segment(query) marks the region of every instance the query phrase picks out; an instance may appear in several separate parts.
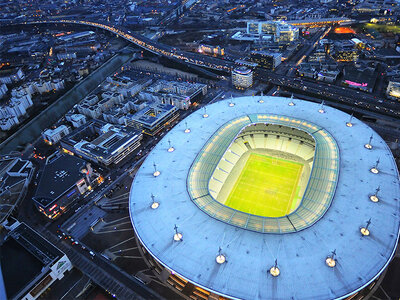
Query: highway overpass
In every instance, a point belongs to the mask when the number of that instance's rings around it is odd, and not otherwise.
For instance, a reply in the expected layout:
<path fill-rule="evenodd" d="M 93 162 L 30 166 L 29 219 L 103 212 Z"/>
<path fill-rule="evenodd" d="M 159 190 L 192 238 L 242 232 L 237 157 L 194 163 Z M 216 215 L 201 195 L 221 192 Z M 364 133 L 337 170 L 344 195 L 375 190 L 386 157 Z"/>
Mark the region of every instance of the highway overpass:
<path fill-rule="evenodd" d="M 111 32 L 145 50 L 157 55 L 169 58 L 181 63 L 185 63 L 189 65 L 193 65 L 215 71 L 230 73 L 234 66 L 233 62 L 228 61 L 195 53 L 184 51 L 174 47 L 157 42 L 139 34 L 133 33 L 126 29 L 100 23 L 87 21 L 63 20 L 44 20 L 42 21 L 38 21 L 26 22 L 22 24 L 43 24 L 50 23 L 61 24 L 69 24 L 84 25 L 99 28 Z"/>

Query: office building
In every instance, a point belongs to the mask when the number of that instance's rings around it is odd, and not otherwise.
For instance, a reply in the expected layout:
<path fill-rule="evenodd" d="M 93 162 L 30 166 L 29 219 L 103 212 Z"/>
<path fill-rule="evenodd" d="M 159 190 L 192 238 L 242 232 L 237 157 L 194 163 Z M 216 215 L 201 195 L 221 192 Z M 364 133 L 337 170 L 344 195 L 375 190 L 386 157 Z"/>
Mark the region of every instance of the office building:
<path fill-rule="evenodd" d="M 140 111 L 132 115 L 127 115 L 126 118 L 127 125 L 140 130 L 145 134 L 153 136 L 159 133 L 167 126 L 171 125 L 179 116 L 178 108 L 172 105 L 168 104 L 157 103 L 153 103 Z"/>
<path fill-rule="evenodd" d="M 282 21 L 248 21 L 247 24 L 247 32 L 246 30 L 247 35 L 253 36 L 259 39 L 264 39 L 264 36 L 271 36 L 275 42 L 280 43 L 289 43 L 294 41 L 298 39 L 299 35 L 299 29 L 296 27 Z"/>
<path fill-rule="evenodd" d="M 264 51 L 252 51 L 251 54 L 251 58 L 250 58 L 252 62 L 257 63 L 258 66 L 263 68 L 273 70 L 281 63 L 282 59 L 282 55 L 281 53 L 277 53 Z"/>
<path fill-rule="evenodd" d="M 386 92 L 387 97 L 394 100 L 399 100 L 400 98 L 400 79 L 399 77 L 395 77 L 390 80 L 387 87 Z"/>
<path fill-rule="evenodd" d="M 56 219 L 70 207 L 70 205 L 80 198 L 85 193 L 102 182 L 103 178 L 97 173 L 93 169 L 89 163 L 78 157 L 70 155 L 62 155 L 56 152 L 53 156 L 48 157 L 39 181 L 36 192 L 33 198 L 32 198 L 37 209 L 49 219 Z"/>
<path fill-rule="evenodd" d="M 117 164 L 126 157 L 138 147 L 139 147 L 142 136 L 141 132 L 128 127 L 122 127 L 117 125 L 113 125 L 99 120 L 91 120 L 75 130 L 61 140 L 61 145 L 64 151 L 68 153 L 73 154 L 85 159 L 101 165 L 108 166 L 112 164 Z"/>
<path fill-rule="evenodd" d="M 66 120 L 72 123 L 72 124 L 74 128 L 78 128 L 86 123 L 86 117 L 84 115 L 80 114 L 71 114 L 73 115 L 68 114 L 67 116 L 66 114 Z"/>
<path fill-rule="evenodd" d="M 60 126 L 54 129 L 46 129 L 42 134 L 42 136 L 44 140 L 47 144 L 52 145 L 57 143 L 65 136 L 70 132 L 69 128 L 65 125 L 60 125 Z"/>
<path fill-rule="evenodd" d="M 203 53 L 218 56 L 216 55 L 221 56 L 225 55 L 225 50 L 219 46 L 213 46 L 204 44 L 200 44 L 198 48 L 198 52 Z"/>
<path fill-rule="evenodd" d="M 246 89 L 252 86 L 253 84 L 253 71 L 247 67 L 241 66 L 236 68 L 232 71 L 232 83 L 235 88 L 240 89 Z"/>

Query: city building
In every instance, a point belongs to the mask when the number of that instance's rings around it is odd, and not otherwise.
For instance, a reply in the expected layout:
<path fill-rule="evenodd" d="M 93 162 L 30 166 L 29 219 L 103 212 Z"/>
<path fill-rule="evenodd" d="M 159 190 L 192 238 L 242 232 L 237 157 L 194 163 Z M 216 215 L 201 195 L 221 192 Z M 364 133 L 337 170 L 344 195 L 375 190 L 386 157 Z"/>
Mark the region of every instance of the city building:
<path fill-rule="evenodd" d="M 69 209 L 70 205 L 80 198 L 84 194 L 102 182 L 104 182 L 102 176 L 92 169 L 91 165 L 82 159 L 72 155 L 62 155 L 57 152 L 46 159 L 46 163 L 42 172 L 34 197 L 32 198 L 37 209 L 49 219 L 56 219 L 63 213 Z"/>
<path fill-rule="evenodd" d="M 322 81 L 330 83 L 333 83 L 337 78 L 340 72 L 337 70 L 320 70 L 317 74 L 317 78 L 315 79 Z"/>
<path fill-rule="evenodd" d="M 20 123 L 20 119 L 26 115 L 26 110 L 33 105 L 33 103 L 30 95 L 27 91 L 13 89 L 11 95 L 12 93 L 11 99 L 5 103 L 0 107 L 0 129 L 5 131 L 9 130 Z"/>
<path fill-rule="evenodd" d="M 104 88 L 111 91 L 120 93 L 121 94 L 125 97 L 130 96 L 132 97 L 136 95 L 141 91 L 150 85 L 153 81 L 151 78 L 142 78 L 138 80 L 132 80 L 129 78 L 125 77 L 113 76 L 109 76 L 106 81 L 109 83 L 109 86 L 105 86 Z"/>
<path fill-rule="evenodd" d="M 138 94 L 139 99 L 153 102 L 158 103 L 174 105 L 178 108 L 183 110 L 187 110 L 193 102 L 201 99 L 207 92 L 207 85 L 199 83 L 179 82 L 173 81 L 159 80 L 146 89 Z"/>
<path fill-rule="evenodd" d="M 273 70 L 282 62 L 282 54 L 280 53 L 269 52 L 263 51 L 252 51 L 251 54 L 250 60 L 255 63 L 257 63 L 260 67 L 268 69 Z"/>
<path fill-rule="evenodd" d="M 105 121 L 120 125 L 124 124 L 124 115 L 131 110 L 130 100 L 134 97 L 141 91 L 150 85 L 154 81 L 150 78 L 144 78 L 134 81 L 126 77 L 110 76 L 103 85 L 101 94 L 90 94 L 79 103 L 77 107 L 78 112 L 83 115 L 92 119 L 98 119 L 102 116 Z"/>
<path fill-rule="evenodd" d="M 326 60 L 327 56 L 327 55 L 324 49 L 320 48 L 319 48 L 314 51 L 314 52 L 309 55 L 307 60 L 312 63 L 313 62 L 324 62 Z"/>
<path fill-rule="evenodd" d="M 65 52 L 63 53 L 57 53 L 57 59 L 60 60 L 69 60 L 76 59 L 77 57 L 76 53 L 74 52 Z"/>
<path fill-rule="evenodd" d="M 9 158 L 7 159 L 2 159 L 0 163 L 0 223 L 2 223 L 14 210 L 19 204 L 21 200 L 25 197 L 35 169 L 30 161 L 19 159 L 21 158 Z"/>
<path fill-rule="evenodd" d="M 399 4 L 396 1 L 392 0 L 367 0 L 361 2 L 355 6 L 353 7 L 352 11 L 361 14 L 374 15 L 379 13 L 380 12 L 384 12 L 385 15 L 390 14 L 394 7 L 395 7 Z"/>
<path fill-rule="evenodd" d="M 6 84 L 10 84 L 16 82 L 17 82 L 25 78 L 24 71 L 23 73 L 22 68 L 18 67 L 8 66 L 2 66 L 0 69 L 0 83 Z"/>
<path fill-rule="evenodd" d="M 247 67 L 241 66 L 232 70 L 232 83 L 235 88 L 240 89 L 246 89 L 252 86 L 253 84 L 253 71 Z"/>
<path fill-rule="evenodd" d="M 225 55 L 225 50 L 219 46 L 213 46 L 204 44 L 200 44 L 198 48 L 198 52 L 203 53 L 209 54 L 212 55 L 221 56 Z"/>
<path fill-rule="evenodd" d="M 377 79 L 378 73 L 375 68 L 366 67 L 362 67 L 358 68 L 351 66 L 346 66 L 343 70 L 343 77 L 342 82 L 343 84 L 352 88 L 359 89 L 368 92 L 372 92 L 375 85 Z"/>
<path fill-rule="evenodd" d="M 383 139 L 371 128 L 359 120 L 337 109 L 306 101 L 280 97 L 256 96 L 222 100 L 206 106 L 208 117 L 204 118 L 202 110 L 196 111 L 174 127 L 154 148 L 137 172 L 132 184 L 129 202 L 130 219 L 137 238 L 158 279 L 184 293 L 188 298 L 217 299 L 329 299 L 362 298 L 356 293 L 370 291 L 395 255 L 400 233 L 399 212 L 400 180 L 394 157 Z M 279 159 L 295 161 L 303 166 L 298 187 L 302 196 L 296 197 L 295 206 L 276 205 L 283 210 L 278 214 L 273 210 L 257 210 L 254 203 L 262 203 L 261 195 L 277 197 L 280 190 L 274 181 L 267 193 L 265 176 L 248 175 L 246 191 L 238 198 L 241 208 L 226 200 L 229 196 L 252 154 L 255 158 L 269 160 L 271 166 L 279 164 Z M 270 167 L 266 176 L 272 177 Z M 172 144 L 174 151 L 167 151 Z M 288 182 L 286 176 L 281 183 Z M 257 200 L 250 202 L 250 196 Z M 249 206 L 242 205 L 248 200 Z"/>
<path fill-rule="evenodd" d="M 333 57 L 334 57 L 336 61 L 341 62 L 354 62 L 358 60 L 359 55 L 354 43 L 350 40 L 351 41 L 344 40 L 339 41 L 341 42 L 336 42 L 334 45 Z"/>
<path fill-rule="evenodd" d="M 3 96 L 7 93 L 8 89 L 6 85 L 7 84 L 2 83 L 1 85 L 0 83 L 0 99 L 4 97 Z"/>
<path fill-rule="evenodd" d="M 42 136 L 44 140 L 47 144 L 52 145 L 57 143 L 65 136 L 70 133 L 69 127 L 68 127 L 65 125 L 60 125 L 60 126 L 54 129 L 46 129 L 42 134 Z"/>
<path fill-rule="evenodd" d="M 17 222 L 5 227 L 9 230 L 5 237 L 0 243 L 0 262 L 2 277 L 4 283 L 6 298 L 0 297 L 3 299 L 8 299 L 12 300 L 16 299 L 33 300 L 38 298 L 57 280 L 61 280 L 67 272 L 71 270 L 73 266 L 66 254 L 54 246 L 45 238 L 26 224 Z"/>
<path fill-rule="evenodd" d="M 171 125 L 179 116 L 178 108 L 172 105 L 168 104 L 154 103 L 147 106 L 135 114 L 126 116 L 126 125 L 141 130 L 145 134 L 153 136 L 159 133 L 167 126 Z"/>
<path fill-rule="evenodd" d="M 289 43 L 297 40 L 299 36 L 299 30 L 298 28 L 287 23 L 282 21 L 248 21 L 247 24 L 246 34 L 239 35 L 235 34 L 232 38 L 237 39 L 241 39 L 245 40 L 247 39 L 252 40 L 263 39 L 265 40 L 270 39 L 275 42 L 280 43 Z"/>
<path fill-rule="evenodd" d="M 400 96 L 400 78 L 398 77 L 394 77 L 396 78 L 393 78 L 389 81 L 386 92 L 387 97 L 394 100 L 399 100 Z"/>
<path fill-rule="evenodd" d="M 74 128 L 78 128 L 86 123 L 86 121 L 87 121 L 85 116 L 80 114 L 67 114 L 66 116 L 66 120 L 72 123 L 72 124 Z"/>
<path fill-rule="evenodd" d="M 109 166 L 113 164 L 117 164 L 140 146 L 140 142 L 142 138 L 142 134 L 139 132 L 128 127 L 123 127 L 111 124 L 98 120 L 91 120 L 75 130 L 61 140 L 61 146 L 66 153 L 74 154 L 80 157 L 98 164 Z"/>
<path fill-rule="evenodd" d="M 4 131 L 8 131 L 9 130 L 20 123 L 17 117 L 16 116 L 12 116 L 8 115 L 6 116 L 0 117 L 0 129 Z"/>

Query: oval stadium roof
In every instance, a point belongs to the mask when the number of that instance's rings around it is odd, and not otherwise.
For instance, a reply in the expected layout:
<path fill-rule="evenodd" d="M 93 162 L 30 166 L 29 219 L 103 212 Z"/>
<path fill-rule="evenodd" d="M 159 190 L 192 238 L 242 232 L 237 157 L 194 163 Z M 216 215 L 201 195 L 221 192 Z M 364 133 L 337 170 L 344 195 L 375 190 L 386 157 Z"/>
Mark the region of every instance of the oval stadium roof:
<path fill-rule="evenodd" d="M 137 173 L 131 188 L 130 199 L 130 215 L 135 232 L 143 245 L 161 264 L 194 284 L 224 296 L 243 299 L 324 299 L 343 298 L 368 285 L 385 269 L 394 253 L 399 238 L 399 200 L 400 192 L 399 175 L 392 155 L 386 143 L 368 126 L 355 118 L 351 119 L 352 127 L 346 126 L 350 119 L 350 115 L 330 107 L 324 107 L 325 113 L 320 113 L 320 105 L 295 99 L 263 96 L 259 103 L 260 97 L 244 97 L 221 101 L 207 106 L 208 117 L 204 118 L 201 110 L 196 111 L 176 126 L 160 141 L 149 155 Z M 192 200 L 188 191 L 187 180 L 191 166 L 211 136 L 222 126 L 233 119 L 248 116 L 252 114 L 272 114 L 287 118 L 306 120 L 330 134 L 335 141 L 339 150 L 339 174 L 332 202 L 320 219 L 302 230 L 288 233 L 277 233 L 259 232 L 232 225 L 211 216 L 200 209 Z M 326 259 L 336 249 L 336 267 L 327 266 Z M 362 236 L 360 230 L 371 218 L 370 236 Z M 274 265 L 276 259 L 281 273 L 276 278 L 269 271 Z M 226 258 L 224 263 L 216 263 L 216 257 L 220 254 L 219 247 Z M 369 200 L 379 186 L 379 202 Z M 152 195 L 159 205 L 156 209 L 151 209 Z M 372 149 L 365 148 L 372 134 Z M 183 234 L 174 242 L 174 232 Z M 378 170 L 376 174 L 370 171 L 374 166 Z M 160 172 L 159 176 L 152 175 L 156 171 Z M 172 146 L 175 151 L 168 151 Z"/>

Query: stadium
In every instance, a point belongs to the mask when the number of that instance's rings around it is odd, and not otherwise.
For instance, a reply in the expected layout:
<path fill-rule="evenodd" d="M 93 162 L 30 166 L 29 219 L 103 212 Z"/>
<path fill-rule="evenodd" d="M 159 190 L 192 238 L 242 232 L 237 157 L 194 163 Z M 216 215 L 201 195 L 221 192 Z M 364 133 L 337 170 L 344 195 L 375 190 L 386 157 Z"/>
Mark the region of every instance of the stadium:
<path fill-rule="evenodd" d="M 192 114 L 173 128 L 153 149 L 135 176 L 130 193 L 130 216 L 136 236 L 147 259 L 161 278 L 189 297 L 196 299 L 341 299 L 363 293 L 366 287 L 371 288 L 390 262 L 395 252 L 399 237 L 399 175 L 393 156 L 383 139 L 366 124 L 343 112 L 330 107 L 295 99 L 278 97 L 254 96 L 222 100 Z"/>

